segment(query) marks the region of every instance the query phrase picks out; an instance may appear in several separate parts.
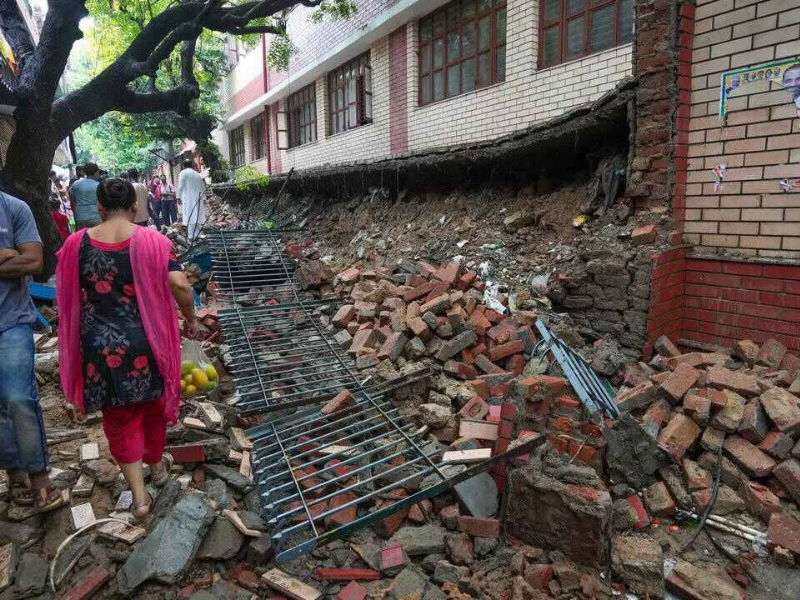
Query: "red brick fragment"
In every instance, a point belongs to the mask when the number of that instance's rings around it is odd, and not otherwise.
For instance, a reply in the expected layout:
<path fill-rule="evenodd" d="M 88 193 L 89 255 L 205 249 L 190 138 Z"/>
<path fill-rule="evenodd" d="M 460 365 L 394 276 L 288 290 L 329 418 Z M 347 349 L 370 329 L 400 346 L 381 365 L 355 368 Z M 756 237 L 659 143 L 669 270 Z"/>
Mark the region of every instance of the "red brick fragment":
<path fill-rule="evenodd" d="M 367 591 L 355 581 L 352 581 L 338 593 L 337 598 L 339 600 L 364 600 L 367 595 Z"/>
<path fill-rule="evenodd" d="M 458 516 L 458 526 L 461 531 L 470 535 L 478 537 L 491 538 L 495 538 L 499 537 L 500 529 L 500 522 L 496 519 L 484 517 Z"/>
<path fill-rule="evenodd" d="M 350 580 L 364 581 L 379 580 L 381 576 L 379 572 L 372 569 L 364 568 L 330 568 L 318 567 L 315 572 L 315 577 L 320 580 L 327 581 L 352 581 Z"/>
<path fill-rule="evenodd" d="M 774 339 L 770 338 L 763 343 L 757 357 L 756 364 L 762 365 L 773 368 L 777 368 L 781 363 L 787 351 L 786 346 Z"/>
<path fill-rule="evenodd" d="M 641 245 L 650 244 L 656 241 L 657 235 L 657 231 L 655 225 L 646 225 L 633 230 L 631 234 L 631 240 L 634 245 Z"/>
<path fill-rule="evenodd" d="M 326 415 L 330 415 L 337 412 L 351 407 L 355 405 L 355 399 L 348 390 L 342 390 L 324 405 L 320 412 Z"/>
<path fill-rule="evenodd" d="M 111 577 L 110 573 L 103 565 L 99 565 L 94 568 L 76 585 L 67 590 L 63 596 L 61 596 L 61 600 L 86 600 L 94 596 L 95 592 L 108 582 Z"/>

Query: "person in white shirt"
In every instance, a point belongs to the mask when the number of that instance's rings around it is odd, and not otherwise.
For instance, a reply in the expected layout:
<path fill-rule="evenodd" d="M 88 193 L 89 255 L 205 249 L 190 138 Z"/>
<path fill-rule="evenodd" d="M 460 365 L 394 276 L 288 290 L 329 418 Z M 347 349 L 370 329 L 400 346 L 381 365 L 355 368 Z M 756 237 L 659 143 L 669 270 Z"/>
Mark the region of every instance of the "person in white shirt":
<path fill-rule="evenodd" d="M 187 228 L 187 235 L 190 240 L 195 239 L 199 234 L 205 221 L 205 209 L 203 199 L 203 195 L 206 185 L 202 177 L 194 168 L 191 160 L 184 160 L 183 169 L 179 176 L 176 194 L 177 200 L 182 203 L 182 222 Z"/>

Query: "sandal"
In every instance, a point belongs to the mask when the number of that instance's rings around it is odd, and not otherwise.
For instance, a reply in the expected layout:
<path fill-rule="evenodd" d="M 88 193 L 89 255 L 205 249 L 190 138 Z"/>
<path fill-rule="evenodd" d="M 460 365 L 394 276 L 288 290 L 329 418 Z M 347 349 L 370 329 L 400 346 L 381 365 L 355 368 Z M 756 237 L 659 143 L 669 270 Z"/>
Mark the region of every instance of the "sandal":
<path fill-rule="evenodd" d="M 60 508 L 66 504 L 65 500 L 62 494 L 62 490 L 51 485 L 46 490 L 46 496 L 43 501 L 39 495 L 34 495 L 34 506 L 40 514 L 50 512 L 59 508 Z"/>
<path fill-rule="evenodd" d="M 129 509 L 130 516 L 128 523 L 131 525 L 146 527 L 154 516 L 152 509 L 154 505 L 154 501 L 151 495 L 147 493 L 148 500 L 147 504 L 136 507 L 133 503 Z M 143 515 L 136 515 L 135 511 L 147 508 L 147 512 Z"/>
<path fill-rule="evenodd" d="M 151 475 L 151 484 L 157 488 L 162 488 L 166 484 L 170 477 L 171 470 L 174 463 L 174 459 L 170 453 L 164 453 L 161 462 L 163 469 L 162 475 L 160 477 L 156 478 Z"/>
<path fill-rule="evenodd" d="M 10 493 L 11 501 L 16 505 L 24 507 L 33 506 L 35 497 L 33 490 L 25 482 L 19 481 L 11 482 Z"/>

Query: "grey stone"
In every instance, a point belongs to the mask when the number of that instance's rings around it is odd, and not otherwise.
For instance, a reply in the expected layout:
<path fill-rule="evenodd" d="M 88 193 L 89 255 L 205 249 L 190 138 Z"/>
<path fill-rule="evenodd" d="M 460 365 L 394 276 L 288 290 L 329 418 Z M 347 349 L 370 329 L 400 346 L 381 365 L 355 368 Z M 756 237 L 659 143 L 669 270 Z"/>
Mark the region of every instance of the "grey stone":
<path fill-rule="evenodd" d="M 197 558 L 202 559 L 223 560 L 230 559 L 236 556 L 244 543 L 244 537 L 232 523 L 226 517 L 217 517 L 205 537 L 197 553 Z"/>
<path fill-rule="evenodd" d="M 247 561 L 256 566 L 265 565 L 271 562 L 275 555 L 275 551 L 272 545 L 271 537 L 265 533 L 258 538 L 250 542 L 247 549 Z"/>
<path fill-rule="evenodd" d="M 624 413 L 606 432 L 606 459 L 609 470 L 616 475 L 615 480 L 620 481 L 624 480 L 636 489 L 641 489 L 656 482 L 655 473 L 661 468 L 673 462 L 670 456 L 629 413 Z"/>
<path fill-rule="evenodd" d="M 219 479 L 212 479 L 205 482 L 204 489 L 209 498 L 216 503 L 218 509 L 227 509 L 231 508 L 231 502 L 228 487 L 224 481 Z"/>
<path fill-rule="evenodd" d="M 530 378 L 547 373 L 549 366 L 549 359 L 545 356 L 540 357 L 533 357 L 526 365 L 523 370 L 522 378 Z"/>
<path fill-rule="evenodd" d="M 343 329 L 334 335 L 334 339 L 339 346 L 343 348 L 349 348 L 352 342 L 352 337 L 346 329 Z"/>
<path fill-rule="evenodd" d="M 434 553 L 425 556 L 421 562 L 419 563 L 421 568 L 429 575 L 434 575 L 436 567 L 439 562 L 446 560 L 446 556 L 442 554 Z"/>
<path fill-rule="evenodd" d="M 262 509 L 259 496 L 257 490 L 253 490 L 245 495 L 243 498 L 242 503 L 245 509 L 251 513 L 260 514 Z"/>
<path fill-rule="evenodd" d="M 267 530 L 267 526 L 264 520 L 257 514 L 248 510 L 238 512 L 238 515 L 247 528 L 263 532 Z"/>
<path fill-rule="evenodd" d="M 205 464 L 205 470 L 214 476 L 226 482 L 229 486 L 242 493 L 250 491 L 253 487 L 253 482 L 239 473 L 239 472 L 227 466 L 215 464 Z"/>
<path fill-rule="evenodd" d="M 426 590 L 423 596 L 422 595 L 422 600 L 448 600 L 448 597 L 442 589 L 438 587 L 433 585 L 429 585 Z"/>
<path fill-rule="evenodd" d="M 19 546 L 25 546 L 40 539 L 44 533 L 41 529 L 27 525 L 23 523 L 3 522 L 0 526 L 0 544 L 14 543 Z"/>
<path fill-rule="evenodd" d="M 203 494 L 192 493 L 183 498 L 166 518 L 160 522 L 144 541 L 139 544 L 118 573 L 117 582 L 121 593 L 128 595 L 144 582 L 153 579 L 170 585 L 178 579 L 193 560 L 214 517 L 213 510 Z"/>
<path fill-rule="evenodd" d="M 401 600 L 423 591 L 429 582 L 426 576 L 420 569 L 413 565 L 409 565 L 396 576 L 391 587 L 390 597 L 396 600 Z"/>
<path fill-rule="evenodd" d="M 446 426 L 453 417 L 450 408 L 438 404 L 429 403 L 419 405 L 418 409 L 422 422 L 426 425 L 434 429 L 438 429 Z"/>
<path fill-rule="evenodd" d="M 681 469 L 678 465 L 669 465 L 659 470 L 661 477 L 677 505 L 685 510 L 691 510 L 693 506 L 691 497 L 683 484 L 683 477 Z"/>
<path fill-rule="evenodd" d="M 470 570 L 468 567 L 455 565 L 445 560 L 441 560 L 436 563 L 433 579 L 436 583 L 442 584 L 447 583 L 457 583 L 463 578 L 470 578 Z"/>
<path fill-rule="evenodd" d="M 97 484 L 104 486 L 110 485 L 116 481 L 118 474 L 117 469 L 111 461 L 102 458 L 88 461 L 81 464 L 81 469 L 94 478 Z"/>
<path fill-rule="evenodd" d="M 48 562 L 38 554 L 26 553 L 21 556 L 17 566 L 14 584 L 10 589 L 10 598 L 17 599 L 29 598 L 44 593 L 47 584 L 48 570 Z"/>
<path fill-rule="evenodd" d="M 155 501 L 153 511 L 156 516 L 160 517 L 165 515 L 172 510 L 178 499 L 181 493 L 181 483 L 174 479 L 169 479 L 163 487 L 158 492 L 158 496 Z"/>
<path fill-rule="evenodd" d="M 391 542 L 400 544 L 409 556 L 416 556 L 434 553 L 444 553 L 445 547 L 445 538 L 446 532 L 444 528 L 434 525 L 424 525 L 419 527 L 405 526 L 396 532 L 391 538 Z"/>
<path fill-rule="evenodd" d="M 499 545 L 499 541 L 495 538 L 475 537 L 473 541 L 475 554 L 479 558 L 484 558 L 489 555 L 497 549 Z"/>
<path fill-rule="evenodd" d="M 486 472 L 483 472 L 465 481 L 455 485 L 455 491 L 461 503 L 470 515 L 478 517 L 488 517 L 493 515 L 497 512 L 499 505 L 498 492 L 497 485 L 492 477 Z"/>

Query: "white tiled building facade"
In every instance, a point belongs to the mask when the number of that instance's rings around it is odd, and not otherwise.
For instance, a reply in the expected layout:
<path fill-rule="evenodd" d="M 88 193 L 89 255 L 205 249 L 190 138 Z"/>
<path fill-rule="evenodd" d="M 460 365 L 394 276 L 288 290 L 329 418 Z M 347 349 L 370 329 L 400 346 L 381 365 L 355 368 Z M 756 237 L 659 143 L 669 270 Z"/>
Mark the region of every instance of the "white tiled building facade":
<path fill-rule="evenodd" d="M 489 17 L 505 20 L 505 60 L 498 59 L 499 21 L 491 29 L 492 57 L 501 63 L 492 68 L 488 86 L 423 104 L 420 91 L 420 23 L 438 10 L 464 9 L 464 0 L 358 0 L 359 13 L 346 22 L 312 24 L 308 19 L 311 9 L 298 6 L 288 16 L 289 36 L 298 49 L 287 72 L 279 73 L 264 67 L 268 37 L 246 52 L 233 45 L 229 53 L 234 64 L 222 87 L 228 115 L 216 138 L 225 155 L 236 168 L 248 164 L 263 172 L 280 173 L 290 170 L 377 160 L 422 152 L 429 149 L 492 139 L 559 116 L 574 107 L 593 102 L 632 72 L 631 30 L 633 21 L 631 0 L 607 0 L 602 14 L 595 9 L 599 2 L 568 0 L 476 0 L 475 10 L 495 6 Z M 329 73 L 367 53 L 371 70 L 372 104 L 371 121 L 339 133 L 331 134 L 331 100 L 328 93 Z M 287 97 L 311 84 L 315 92 L 316 140 L 287 149 L 291 142 L 287 133 Z M 561 31 L 560 56 L 542 66 L 540 7 L 547 12 L 549 34 Z M 601 51 L 592 51 L 596 28 L 606 32 Z M 252 119 L 260 115 L 266 126 L 253 128 Z M 267 144 L 257 144 L 253 133 L 265 135 Z M 569 15 L 568 10 L 582 4 L 585 8 Z M 571 58 L 566 58 L 569 43 L 573 45 Z M 483 31 L 476 20 L 476 37 Z M 359 116 L 364 100 L 359 96 Z"/>

